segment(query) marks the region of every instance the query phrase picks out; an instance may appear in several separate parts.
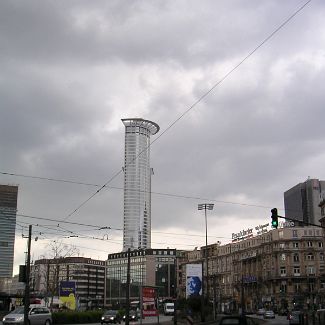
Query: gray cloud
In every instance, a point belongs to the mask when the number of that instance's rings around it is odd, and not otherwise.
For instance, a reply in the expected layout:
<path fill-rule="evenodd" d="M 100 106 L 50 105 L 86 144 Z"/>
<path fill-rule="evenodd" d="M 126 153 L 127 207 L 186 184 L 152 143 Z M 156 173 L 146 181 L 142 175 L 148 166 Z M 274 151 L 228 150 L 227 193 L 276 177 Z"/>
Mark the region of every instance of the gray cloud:
<path fill-rule="evenodd" d="M 197 100 L 299 7 L 296 1 L 233 1 L 224 2 L 170 1 L 111 1 L 107 2 L 87 1 L 54 2 L 50 1 L 3 1 L 0 5 L 0 75 L 0 143 L 2 171 L 102 184 L 114 177 L 110 185 L 118 188 L 103 190 L 67 220 L 122 228 L 123 206 L 123 174 L 124 130 L 120 118 L 137 116 L 153 120 L 161 126 L 160 135 Z M 323 129 L 324 77 L 325 60 L 324 5 L 322 1 L 313 1 L 288 24 L 238 69 L 153 144 L 151 150 L 151 161 L 155 174 L 152 180 L 153 191 L 163 194 L 153 194 L 153 231 L 203 234 L 203 220 L 197 209 L 198 198 L 215 200 L 215 211 L 210 215 L 211 235 L 218 237 L 232 231 L 235 223 L 238 230 L 251 224 L 268 222 L 270 207 L 283 208 L 283 191 L 309 177 L 324 179 L 324 156 L 321 149 L 325 142 Z M 19 213 L 56 219 L 65 218 L 97 190 L 93 187 L 1 175 L 1 183 L 19 183 Z M 153 233 L 153 243 L 164 242 L 169 246 L 175 245 L 176 236 Z M 104 245 L 108 252 L 121 245 L 121 230 L 110 233 L 113 242 Z M 189 235 L 179 239 L 178 247 L 187 247 Z M 84 231 L 83 227 L 71 226 L 74 231 Z M 183 197 L 167 196 L 162 193 L 176 194 Z M 33 222 L 20 217 L 20 221 Z"/>

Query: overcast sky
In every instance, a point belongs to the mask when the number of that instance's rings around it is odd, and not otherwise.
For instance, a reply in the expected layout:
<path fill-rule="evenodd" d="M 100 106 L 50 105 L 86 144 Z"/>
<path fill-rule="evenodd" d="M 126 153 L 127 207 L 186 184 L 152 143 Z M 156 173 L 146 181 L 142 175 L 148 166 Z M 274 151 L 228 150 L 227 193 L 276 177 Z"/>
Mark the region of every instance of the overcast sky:
<path fill-rule="evenodd" d="M 276 206 L 283 215 L 283 192 L 308 178 L 325 179 L 324 129 L 325 113 L 325 2 L 320 0 L 312 1 L 200 102 L 196 102 L 288 18 L 306 2 L 297 0 L 151 1 L 0 1 L 0 173 L 0 183 L 5 184 L 19 184 L 15 265 L 23 264 L 28 223 L 33 225 L 33 237 L 40 237 L 32 245 L 33 259 L 49 255 L 49 242 L 59 240 L 78 249 L 80 256 L 105 259 L 109 253 L 122 251 L 123 199 L 123 173 L 108 184 L 113 188 L 101 191 L 74 213 L 75 209 L 97 191 L 97 187 L 7 175 L 3 173 L 58 179 L 102 185 L 122 169 L 124 158 L 124 127 L 121 118 L 141 117 L 156 122 L 162 130 L 151 139 L 159 138 L 151 146 L 151 165 L 154 169 L 152 184 L 152 247 L 191 249 L 205 244 L 204 212 L 197 210 L 197 203 L 215 203 L 214 210 L 208 213 L 208 242 L 229 243 L 232 233 L 270 221 L 270 209 Z M 109 231 L 34 218 L 53 219 L 113 228 Z"/>

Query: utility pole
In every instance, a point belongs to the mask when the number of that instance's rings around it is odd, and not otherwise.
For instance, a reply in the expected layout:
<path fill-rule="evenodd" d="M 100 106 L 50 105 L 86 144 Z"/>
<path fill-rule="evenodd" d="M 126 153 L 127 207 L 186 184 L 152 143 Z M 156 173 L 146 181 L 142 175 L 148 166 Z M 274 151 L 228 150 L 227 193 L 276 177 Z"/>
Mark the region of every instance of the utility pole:
<path fill-rule="evenodd" d="M 32 225 L 29 225 L 28 247 L 27 256 L 26 275 L 25 289 L 24 302 L 24 325 L 29 325 L 28 316 L 30 301 L 30 282 L 29 284 L 30 276 L 30 269 L 31 249 L 31 243 L 32 229 Z"/>
<path fill-rule="evenodd" d="M 174 263 L 175 276 L 174 277 L 174 294 L 175 298 L 174 305 L 174 325 L 177 325 L 177 309 L 178 289 L 178 273 L 177 260 L 177 256 L 175 256 Z"/>
<path fill-rule="evenodd" d="M 126 293 L 126 314 L 125 325 L 129 325 L 130 304 L 130 248 L 128 248 L 127 255 L 127 281 L 126 286 L 127 284 Z"/>
<path fill-rule="evenodd" d="M 245 314 L 245 309 L 244 304 L 245 306 L 244 290 L 244 275 L 242 275 L 241 288 L 241 315 L 244 316 Z"/>
<path fill-rule="evenodd" d="M 209 279 L 208 260 L 208 233 L 207 214 L 207 210 L 213 210 L 214 204 L 209 203 L 211 204 L 203 203 L 205 204 L 198 204 L 198 210 L 204 210 L 205 214 L 205 252 L 204 256 L 206 265 L 206 284 L 204 292 L 206 297 L 207 303 L 208 305 L 209 303 Z"/>
<path fill-rule="evenodd" d="M 217 307 L 216 290 L 216 275 L 214 275 L 213 278 L 213 319 L 216 320 L 217 312 L 216 313 Z"/>

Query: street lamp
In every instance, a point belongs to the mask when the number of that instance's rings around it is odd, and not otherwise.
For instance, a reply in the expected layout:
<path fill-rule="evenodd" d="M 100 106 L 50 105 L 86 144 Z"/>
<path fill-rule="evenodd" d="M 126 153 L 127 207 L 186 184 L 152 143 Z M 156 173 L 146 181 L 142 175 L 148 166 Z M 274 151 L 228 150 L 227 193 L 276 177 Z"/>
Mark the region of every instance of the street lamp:
<path fill-rule="evenodd" d="M 208 275 L 208 253 L 207 248 L 208 242 L 207 244 L 208 233 L 207 228 L 208 230 L 207 223 L 207 210 L 213 210 L 214 204 L 208 203 L 210 204 L 205 203 L 203 204 L 198 204 L 198 210 L 204 210 L 205 212 L 205 221 L 206 239 L 206 247 L 205 251 L 206 269 L 206 292 L 207 302 L 209 299 L 209 292 Z"/>

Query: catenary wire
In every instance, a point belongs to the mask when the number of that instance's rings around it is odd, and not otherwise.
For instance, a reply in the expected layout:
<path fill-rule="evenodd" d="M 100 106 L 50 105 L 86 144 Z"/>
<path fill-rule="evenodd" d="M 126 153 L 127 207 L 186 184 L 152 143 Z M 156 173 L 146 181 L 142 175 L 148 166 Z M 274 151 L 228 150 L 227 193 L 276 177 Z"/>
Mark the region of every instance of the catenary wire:
<path fill-rule="evenodd" d="M 151 193 L 149 194 L 164 196 L 174 198 L 178 198 L 196 200 L 207 201 L 222 204 L 237 205 L 249 207 L 253 207 L 265 209 L 272 209 L 273 207 L 265 205 L 252 204 L 243 202 L 239 202 L 220 200 L 208 198 L 204 198 L 199 196 L 194 196 L 178 194 L 160 192 L 154 191 L 136 190 L 130 189 L 130 191 L 134 191 L 142 193 Z M 12 176 L 30 178 L 57 182 L 61 182 L 74 184 L 79 185 L 86 185 L 96 187 L 100 187 L 100 185 L 92 183 L 87 183 L 69 180 L 60 179 L 52 178 L 37 176 L 32 176 L 13 173 L 5 172 L 0 172 L 0 174 L 8 175 Z M 107 189 L 112 189 L 123 190 L 123 187 L 111 186 L 106 186 Z M 299 212 L 301 211 L 291 209 L 287 209 L 287 211 L 294 212 Z M 284 211 L 284 209 L 278 208 L 279 211 Z"/>
<path fill-rule="evenodd" d="M 17 216 L 27 218 L 37 219 L 62 223 L 71 224 L 96 228 L 98 230 L 106 230 L 104 229 L 112 230 L 123 231 L 123 228 L 105 227 L 97 226 L 79 223 L 72 222 L 53 219 L 33 216 L 21 214 L 17 214 Z M 184 233 L 185 234 L 178 233 L 166 232 L 152 231 L 152 233 L 169 234 L 171 235 L 186 236 L 192 237 L 193 236 L 205 238 L 205 235 L 201 235 Z M 227 237 L 213 236 L 209 235 L 208 237 L 215 238 L 221 238 L 230 239 Z M 30 223 L 25 223 L 28 224 Z"/>
<path fill-rule="evenodd" d="M 109 244 L 116 244 L 120 245 L 122 242 L 122 240 L 117 240 L 119 239 L 114 240 L 110 239 L 104 239 L 96 237 L 92 237 L 76 236 L 79 239 L 83 239 L 90 240 L 88 239 L 94 240 L 98 240 L 106 242 Z M 166 245 L 178 247 L 180 246 L 181 247 L 187 246 L 188 247 L 194 247 L 201 246 L 197 244 L 177 243 L 156 242 L 152 242 L 153 244 L 160 245 Z M 46 232 L 40 232 L 39 236 L 48 235 L 48 236 L 55 235 L 57 240 L 57 238 L 62 239 L 67 239 L 71 237 L 62 236 L 64 234 L 59 234 L 59 235 L 63 237 L 58 237 L 58 234 L 57 234 Z M 53 240 L 53 238 L 47 238 L 45 239 L 52 240 Z M 70 245 L 75 245 L 73 244 L 72 244 Z"/>

